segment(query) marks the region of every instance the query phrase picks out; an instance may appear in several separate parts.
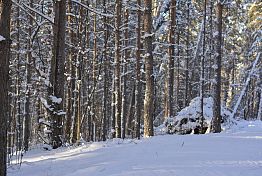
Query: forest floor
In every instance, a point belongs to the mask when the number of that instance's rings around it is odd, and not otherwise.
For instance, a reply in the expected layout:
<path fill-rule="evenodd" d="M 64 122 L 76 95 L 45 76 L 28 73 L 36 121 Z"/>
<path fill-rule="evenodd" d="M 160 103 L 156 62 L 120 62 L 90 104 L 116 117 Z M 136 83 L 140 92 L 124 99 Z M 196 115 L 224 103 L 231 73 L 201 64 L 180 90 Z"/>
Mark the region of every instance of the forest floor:
<path fill-rule="evenodd" d="M 251 122 L 241 122 L 231 130 L 227 130 L 219 134 L 191 135 L 165 135 L 139 140 L 110 140 L 106 142 L 97 142 L 73 148 L 64 148 L 48 151 L 44 151 L 39 148 L 34 149 L 25 154 L 21 167 L 9 167 L 8 172 L 8 176 L 193 176 L 261 176 L 262 172 L 262 121 L 253 121 Z"/>

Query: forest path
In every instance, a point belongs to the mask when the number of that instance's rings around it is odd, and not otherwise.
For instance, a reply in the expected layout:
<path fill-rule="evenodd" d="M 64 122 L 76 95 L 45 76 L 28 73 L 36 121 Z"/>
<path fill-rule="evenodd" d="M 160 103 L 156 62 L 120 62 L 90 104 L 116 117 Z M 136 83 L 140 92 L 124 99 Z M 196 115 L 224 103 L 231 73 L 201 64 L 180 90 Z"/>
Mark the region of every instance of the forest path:
<path fill-rule="evenodd" d="M 107 142 L 92 143 L 92 144 L 71 149 L 65 148 L 49 151 L 43 151 L 39 149 L 33 150 L 25 155 L 21 169 L 8 168 L 8 176 L 193 176 L 261 176 L 262 172 L 262 122 L 255 121 L 253 122 L 246 122 L 240 123 L 237 127 L 232 130 L 218 134 L 196 135 L 172 135 L 158 136 L 140 141 L 134 140 L 115 140 Z"/>

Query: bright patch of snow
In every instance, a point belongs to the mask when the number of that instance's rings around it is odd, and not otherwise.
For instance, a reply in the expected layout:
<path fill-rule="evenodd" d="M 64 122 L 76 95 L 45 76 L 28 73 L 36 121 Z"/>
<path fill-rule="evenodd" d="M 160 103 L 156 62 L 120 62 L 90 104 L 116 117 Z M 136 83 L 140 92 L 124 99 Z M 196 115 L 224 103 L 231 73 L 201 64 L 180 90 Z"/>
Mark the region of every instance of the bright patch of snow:
<path fill-rule="evenodd" d="M 55 96 L 49 96 L 52 102 L 55 103 L 60 104 L 62 102 L 62 98 L 58 98 Z"/>
<path fill-rule="evenodd" d="M 174 118 L 168 118 L 159 126 L 155 128 L 155 133 L 159 135 L 168 133 L 172 133 L 185 134 L 190 131 L 191 128 L 193 134 L 195 129 L 200 125 L 201 110 L 200 103 L 201 105 L 200 99 L 201 101 L 200 97 L 195 97 L 197 98 L 192 99 L 189 105 L 183 109 L 179 112 L 177 114 Z M 213 102 L 214 102 L 212 97 L 207 97 L 209 98 L 204 98 L 204 103 L 203 101 L 204 106 L 203 110 L 204 120 L 204 126 L 210 127 L 210 124 L 212 120 L 213 116 Z M 231 113 L 225 106 L 221 106 L 221 111 L 222 121 L 223 119 L 222 127 L 223 129 L 227 128 L 234 123 L 234 119 L 230 119 Z M 157 117 L 154 123 L 155 124 L 162 121 L 159 116 Z M 162 117 L 163 119 L 163 115 L 160 114 Z"/>
<path fill-rule="evenodd" d="M 2 41 L 6 39 L 4 37 L 0 35 L 0 41 Z"/>
<path fill-rule="evenodd" d="M 45 151 L 38 149 L 30 150 L 24 157 L 21 169 L 8 168 L 8 176 L 61 176 L 88 176 L 86 175 L 98 176 L 186 176 L 260 176 L 262 172 L 262 153 L 261 149 L 262 145 L 262 122 L 258 121 L 250 122 L 242 121 L 232 129 L 219 134 L 193 135 L 172 135 L 158 136 L 140 140 L 142 141 L 116 139 L 105 142 L 96 142 L 91 144 L 87 144 L 76 148 L 63 148 L 49 151 Z"/>
<path fill-rule="evenodd" d="M 201 113 L 200 106 L 200 97 L 196 97 L 190 102 L 189 106 L 181 110 L 175 118 L 178 120 L 180 120 L 183 118 L 194 118 L 199 117 L 200 111 Z M 204 106 L 203 113 L 204 117 L 209 124 L 213 117 L 213 98 L 211 97 L 207 97 L 209 98 L 204 98 Z M 221 106 L 221 113 L 222 117 L 224 116 L 229 117 L 231 114 L 232 113 L 223 106 Z"/>

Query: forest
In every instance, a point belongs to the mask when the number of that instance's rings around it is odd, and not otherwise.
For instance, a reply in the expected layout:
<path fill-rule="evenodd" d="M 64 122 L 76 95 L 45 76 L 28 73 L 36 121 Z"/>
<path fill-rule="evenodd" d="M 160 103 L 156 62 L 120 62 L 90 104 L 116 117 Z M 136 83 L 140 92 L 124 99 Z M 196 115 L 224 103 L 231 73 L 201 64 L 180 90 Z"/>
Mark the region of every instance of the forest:
<path fill-rule="evenodd" d="M 252 121 L 257 120 L 262 121 L 262 65 L 261 58 L 262 36 L 262 2 L 256 0 L 113 0 L 0 0 L 0 176 L 6 176 L 8 167 L 22 164 L 24 155 L 36 146 L 49 150 L 72 146 L 77 147 L 94 142 L 107 141 L 114 139 L 137 140 L 165 134 L 197 134 L 218 133 L 237 124 L 239 120 Z"/>

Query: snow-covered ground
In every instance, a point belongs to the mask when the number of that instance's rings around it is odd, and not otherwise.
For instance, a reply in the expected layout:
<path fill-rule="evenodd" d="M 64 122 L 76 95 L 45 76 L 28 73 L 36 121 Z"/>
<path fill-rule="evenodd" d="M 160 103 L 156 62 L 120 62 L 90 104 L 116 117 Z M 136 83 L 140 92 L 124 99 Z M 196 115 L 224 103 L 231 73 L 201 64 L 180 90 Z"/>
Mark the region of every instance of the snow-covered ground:
<path fill-rule="evenodd" d="M 232 129 L 219 134 L 191 135 L 170 135 L 158 136 L 138 141 L 136 140 L 116 140 L 112 141 L 95 143 L 75 148 L 65 148 L 49 151 L 43 151 L 36 149 L 29 152 L 24 156 L 23 163 L 20 169 L 8 168 L 8 176 L 225 176 L 262 176 L 262 122 L 258 121 L 252 122 L 240 122 L 239 125 Z"/>

